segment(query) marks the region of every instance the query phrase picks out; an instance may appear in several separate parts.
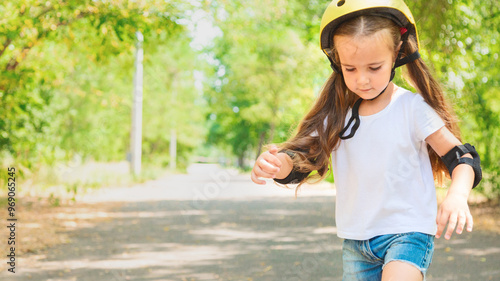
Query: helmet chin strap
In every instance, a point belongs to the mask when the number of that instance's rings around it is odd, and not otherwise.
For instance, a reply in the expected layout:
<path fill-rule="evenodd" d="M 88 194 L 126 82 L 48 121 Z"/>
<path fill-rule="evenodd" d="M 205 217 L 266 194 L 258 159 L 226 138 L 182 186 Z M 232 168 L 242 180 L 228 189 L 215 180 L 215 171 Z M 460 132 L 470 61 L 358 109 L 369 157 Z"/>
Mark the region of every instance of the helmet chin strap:
<path fill-rule="evenodd" d="M 339 133 L 339 138 L 343 140 L 345 140 L 353 137 L 360 124 L 359 109 L 360 105 L 363 100 L 373 101 L 384 93 L 392 80 L 393 75 L 392 75 L 390 80 L 385 88 L 375 97 L 371 99 L 365 99 L 359 98 L 355 103 L 352 109 L 352 112 L 351 117 L 348 122 L 346 127 Z M 352 121 L 353 122 L 355 123 L 352 125 L 351 131 L 349 135 L 345 136 L 344 135 L 346 132 L 351 126 Z"/>
<path fill-rule="evenodd" d="M 371 99 L 363 99 L 365 100 L 372 101 L 376 99 L 384 93 L 388 87 L 391 81 L 389 81 L 389 82 L 385 88 L 375 97 Z"/>
<path fill-rule="evenodd" d="M 395 75 L 395 70 L 397 63 L 395 63 L 391 71 L 391 76 L 389 81 L 385 88 L 381 91 L 378 95 L 371 99 L 365 99 L 359 98 L 355 103 L 352 109 L 352 112 L 351 117 L 348 122 L 346 127 L 339 133 L 339 138 L 343 140 L 349 139 L 353 137 L 360 124 L 359 109 L 361 102 L 364 100 L 372 101 L 376 99 L 382 95 L 387 89 L 393 79 Z M 343 136 L 346 132 L 351 126 L 351 125 L 354 121 L 354 123 L 352 126 L 351 131 L 348 136 Z"/>
<path fill-rule="evenodd" d="M 398 68 L 398 64 L 399 63 L 395 62 L 392 69 L 391 70 L 391 75 L 389 81 L 384 89 L 375 97 L 371 99 L 367 99 L 365 100 L 372 101 L 374 100 L 383 94 L 386 90 L 395 76 L 395 70 L 397 66 Z M 401 53 L 401 49 L 398 54 L 398 58 Z"/>

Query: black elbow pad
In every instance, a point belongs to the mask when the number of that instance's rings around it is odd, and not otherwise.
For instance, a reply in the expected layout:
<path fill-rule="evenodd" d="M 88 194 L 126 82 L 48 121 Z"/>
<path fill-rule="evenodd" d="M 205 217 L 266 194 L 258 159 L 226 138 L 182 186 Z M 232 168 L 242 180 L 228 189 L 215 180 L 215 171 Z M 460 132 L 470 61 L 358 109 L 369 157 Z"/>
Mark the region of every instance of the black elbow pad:
<path fill-rule="evenodd" d="M 297 184 L 299 183 L 309 175 L 309 173 L 305 173 L 299 172 L 295 170 L 292 170 L 288 176 L 286 178 L 282 179 L 274 179 L 275 182 L 282 184 Z"/>
<path fill-rule="evenodd" d="M 274 179 L 275 182 L 282 184 L 298 184 L 310 174 L 309 172 L 300 172 L 296 170 L 295 171 L 295 166 L 290 173 L 286 178 L 282 179 Z M 294 153 L 291 151 L 285 150 L 279 151 L 287 154 L 292 158 L 294 157 Z"/>
<path fill-rule="evenodd" d="M 447 167 L 451 178 L 452 173 L 456 166 L 461 164 L 465 164 L 470 165 L 473 169 L 475 176 L 474 181 L 473 188 L 478 185 L 482 178 L 482 173 L 480 163 L 480 158 L 474 146 L 467 143 L 463 145 L 456 146 L 452 149 L 445 155 L 441 159 Z M 467 153 L 471 154 L 473 158 L 461 157 Z"/>

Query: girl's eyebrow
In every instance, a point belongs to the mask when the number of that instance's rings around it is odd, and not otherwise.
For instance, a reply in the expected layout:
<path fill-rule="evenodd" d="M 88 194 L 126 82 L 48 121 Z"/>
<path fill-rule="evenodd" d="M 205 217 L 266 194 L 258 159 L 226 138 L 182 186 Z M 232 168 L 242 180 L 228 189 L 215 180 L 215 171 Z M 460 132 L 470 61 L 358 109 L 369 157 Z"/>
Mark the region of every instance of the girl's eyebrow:
<path fill-rule="evenodd" d="M 368 64 L 368 66 L 372 66 L 377 65 L 384 63 L 384 61 L 380 61 L 382 62 L 376 62 Z M 355 67 L 352 65 L 342 63 L 340 64 L 346 67 Z"/>

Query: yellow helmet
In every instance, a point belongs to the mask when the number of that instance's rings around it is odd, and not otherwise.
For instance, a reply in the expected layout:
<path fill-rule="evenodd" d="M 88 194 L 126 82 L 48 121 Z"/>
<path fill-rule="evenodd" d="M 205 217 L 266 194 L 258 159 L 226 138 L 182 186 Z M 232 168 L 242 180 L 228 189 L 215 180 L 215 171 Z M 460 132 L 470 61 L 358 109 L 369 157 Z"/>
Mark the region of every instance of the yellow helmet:
<path fill-rule="evenodd" d="M 403 27 L 408 31 L 409 35 L 413 35 L 416 39 L 419 49 L 419 44 L 415 20 L 410 10 L 402 0 L 333 0 L 329 5 L 325 11 L 322 18 L 320 32 L 320 44 L 323 51 L 332 63 L 332 68 L 334 68 L 333 61 L 332 47 L 333 43 L 333 36 L 336 29 L 340 24 L 348 20 L 361 15 L 375 15 L 385 17 L 394 21 L 398 26 Z"/>

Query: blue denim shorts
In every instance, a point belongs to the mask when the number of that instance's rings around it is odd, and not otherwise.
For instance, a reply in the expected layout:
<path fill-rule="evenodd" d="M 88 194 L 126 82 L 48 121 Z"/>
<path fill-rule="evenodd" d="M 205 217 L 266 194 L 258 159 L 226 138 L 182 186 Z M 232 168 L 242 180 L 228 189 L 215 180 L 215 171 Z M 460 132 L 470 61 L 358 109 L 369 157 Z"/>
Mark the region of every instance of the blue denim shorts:
<path fill-rule="evenodd" d="M 405 262 L 414 266 L 421 271 L 425 279 L 425 274 L 431 262 L 434 250 L 434 236 L 417 232 L 411 232 L 411 233 L 393 234 L 377 236 L 368 240 L 352 240 L 346 239 L 343 243 L 343 281 L 377 281 L 381 280 L 383 267 L 392 261 L 400 261 Z"/>

